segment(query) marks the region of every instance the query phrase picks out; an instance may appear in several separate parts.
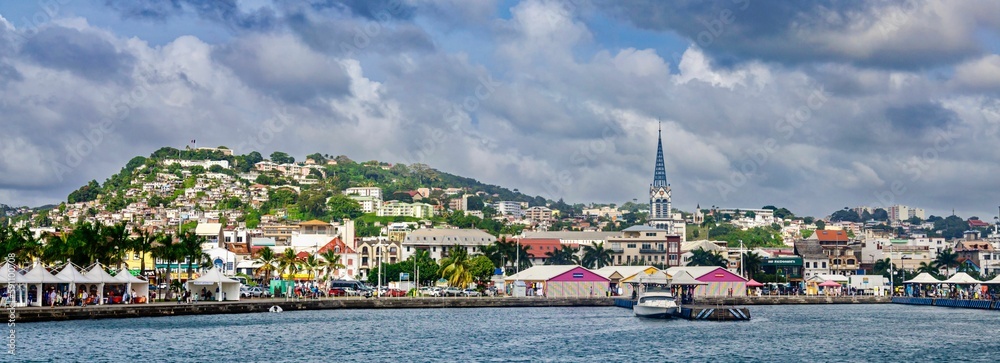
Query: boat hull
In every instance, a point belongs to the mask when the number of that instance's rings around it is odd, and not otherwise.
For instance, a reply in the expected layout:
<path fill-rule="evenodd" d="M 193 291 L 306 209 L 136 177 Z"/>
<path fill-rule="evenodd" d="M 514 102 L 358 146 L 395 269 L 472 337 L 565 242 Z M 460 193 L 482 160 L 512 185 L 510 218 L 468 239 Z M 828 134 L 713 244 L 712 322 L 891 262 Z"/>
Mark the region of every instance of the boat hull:
<path fill-rule="evenodd" d="M 634 315 L 638 317 L 663 319 L 672 318 L 677 312 L 679 308 L 675 307 L 647 306 L 637 304 L 633 306 Z"/>

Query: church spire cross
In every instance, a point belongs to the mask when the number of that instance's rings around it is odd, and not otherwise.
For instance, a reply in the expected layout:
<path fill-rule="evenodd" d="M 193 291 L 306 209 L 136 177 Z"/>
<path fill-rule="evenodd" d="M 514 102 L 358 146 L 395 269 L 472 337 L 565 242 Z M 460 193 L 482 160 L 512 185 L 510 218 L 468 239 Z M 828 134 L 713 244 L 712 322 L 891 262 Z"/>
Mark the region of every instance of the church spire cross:
<path fill-rule="evenodd" d="M 667 183 L 663 153 L 662 144 L 662 127 L 658 125 L 658 135 L 657 152 L 655 165 L 653 182 L 652 187 L 666 187 Z"/>

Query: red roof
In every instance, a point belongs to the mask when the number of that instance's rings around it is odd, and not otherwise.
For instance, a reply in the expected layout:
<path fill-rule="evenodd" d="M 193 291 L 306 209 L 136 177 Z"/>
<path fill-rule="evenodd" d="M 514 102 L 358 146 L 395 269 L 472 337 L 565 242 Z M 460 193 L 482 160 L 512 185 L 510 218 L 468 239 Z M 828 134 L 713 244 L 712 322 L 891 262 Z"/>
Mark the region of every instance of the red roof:
<path fill-rule="evenodd" d="M 303 259 L 307 258 L 310 254 L 307 252 L 303 251 L 296 254 L 297 259 Z"/>
<path fill-rule="evenodd" d="M 533 258 L 545 258 L 547 252 L 553 252 L 561 248 L 562 246 L 559 239 L 539 238 L 525 238 L 520 240 L 520 245 L 530 247 L 527 251 L 528 255 Z"/>
<path fill-rule="evenodd" d="M 329 242 L 318 250 L 318 254 L 322 254 L 329 250 L 333 250 L 340 254 L 347 253 L 352 254 L 356 252 L 347 246 L 340 237 L 335 237 L 329 241 Z M 335 247 L 340 247 L 336 249 Z"/>
<path fill-rule="evenodd" d="M 816 230 L 815 234 L 817 238 L 820 242 L 846 242 L 849 240 L 848 236 L 846 232 L 842 230 Z"/>
<path fill-rule="evenodd" d="M 968 222 L 970 228 L 987 227 L 990 225 L 990 224 L 981 220 L 975 219 L 969 219 Z"/>

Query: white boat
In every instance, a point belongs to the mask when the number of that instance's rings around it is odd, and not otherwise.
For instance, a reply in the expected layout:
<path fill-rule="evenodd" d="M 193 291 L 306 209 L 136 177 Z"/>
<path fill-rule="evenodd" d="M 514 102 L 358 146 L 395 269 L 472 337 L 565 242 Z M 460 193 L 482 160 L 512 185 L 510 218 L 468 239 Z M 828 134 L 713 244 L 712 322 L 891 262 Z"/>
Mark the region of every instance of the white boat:
<path fill-rule="evenodd" d="M 633 308 L 634 313 L 636 317 L 657 318 L 670 318 L 679 311 L 679 306 L 676 302 L 675 297 L 668 291 L 648 291 L 639 296 Z"/>

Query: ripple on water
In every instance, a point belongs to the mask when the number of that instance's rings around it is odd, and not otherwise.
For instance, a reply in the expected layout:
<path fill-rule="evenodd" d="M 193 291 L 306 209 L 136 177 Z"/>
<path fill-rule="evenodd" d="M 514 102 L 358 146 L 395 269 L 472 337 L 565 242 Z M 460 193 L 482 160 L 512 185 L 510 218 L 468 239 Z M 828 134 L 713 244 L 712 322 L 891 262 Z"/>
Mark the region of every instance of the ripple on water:
<path fill-rule="evenodd" d="M 18 355 L 14 361 L 85 361 L 89 362 L 136 361 L 197 362 L 228 360 L 280 362 L 344 361 L 372 361 L 581 362 L 660 361 L 765 362 L 837 361 L 852 362 L 973 361 L 994 362 L 993 358 L 985 354 L 1000 351 L 1000 342 L 993 338 L 1000 333 L 1000 312 L 896 305 L 817 305 L 809 306 L 750 306 L 754 319 L 748 322 L 695 322 L 683 320 L 666 321 L 634 318 L 630 310 L 615 307 L 593 308 L 512 308 L 294 311 L 277 314 L 213 315 L 17 324 Z"/>

